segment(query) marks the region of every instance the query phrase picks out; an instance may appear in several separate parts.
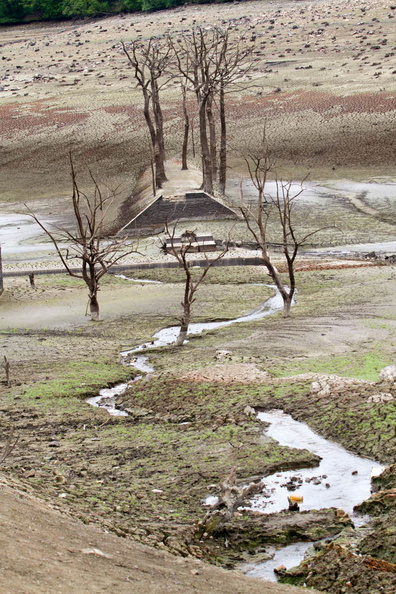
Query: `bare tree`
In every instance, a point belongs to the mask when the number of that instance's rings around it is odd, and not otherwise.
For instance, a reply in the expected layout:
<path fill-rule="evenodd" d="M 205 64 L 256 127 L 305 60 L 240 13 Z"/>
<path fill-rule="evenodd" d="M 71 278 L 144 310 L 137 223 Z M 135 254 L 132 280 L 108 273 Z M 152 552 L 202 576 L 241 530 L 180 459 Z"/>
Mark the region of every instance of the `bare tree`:
<path fill-rule="evenodd" d="M 241 212 L 248 229 L 259 246 L 264 265 L 282 297 L 283 301 L 283 316 L 288 318 L 296 289 L 295 262 L 300 248 L 306 244 L 309 239 L 327 227 L 304 233 L 298 226 L 294 219 L 294 209 L 297 202 L 304 189 L 302 184 L 297 192 L 292 191 L 292 182 L 285 182 L 276 180 L 276 188 L 275 195 L 265 194 L 268 173 L 272 166 L 265 136 L 264 134 L 259 151 L 251 151 L 244 157 L 251 181 L 257 191 L 257 204 L 253 206 L 248 205 L 244 200 L 241 182 Z M 288 278 L 288 284 L 284 283 L 281 275 L 273 264 L 269 251 L 269 239 L 268 224 L 272 217 L 276 219 L 280 228 L 281 237 L 278 245 L 281 249 L 285 258 Z"/>
<path fill-rule="evenodd" d="M 126 255 L 137 251 L 135 246 L 128 243 L 128 238 L 119 238 L 109 237 L 106 231 L 106 218 L 110 208 L 116 196 L 116 192 L 100 186 L 95 179 L 91 171 L 88 171 L 94 187 L 92 194 L 88 196 L 79 189 L 73 162 L 70 155 L 70 162 L 72 182 L 72 203 L 76 225 L 76 229 L 72 231 L 58 229 L 54 232 L 47 229 L 34 213 L 28 209 L 30 214 L 51 240 L 63 265 L 70 276 L 83 279 L 89 290 L 89 307 L 92 321 L 99 321 L 99 311 L 98 294 L 100 281 L 113 265 Z M 76 259 L 81 261 L 81 269 L 75 269 L 73 265 Z M 67 244 L 64 248 L 62 244 Z"/>
<path fill-rule="evenodd" d="M 230 86 L 243 78 L 251 68 L 252 62 L 247 59 L 252 55 L 254 48 L 254 42 L 248 43 L 244 40 L 237 38 L 231 38 L 231 33 L 229 28 L 222 32 L 222 39 L 219 56 L 219 70 L 218 74 L 219 82 L 219 102 L 220 136 L 219 161 L 218 175 L 220 194 L 225 195 L 227 172 L 227 130 L 226 107 L 225 95 Z"/>
<path fill-rule="evenodd" d="M 228 86 L 242 76 L 246 70 L 246 59 L 253 49 L 253 44 L 242 45 L 236 36 L 232 36 L 231 29 L 214 27 L 208 30 L 198 26 L 190 32 L 183 34 L 176 40 L 169 36 L 168 43 L 173 49 L 178 70 L 184 79 L 184 88 L 189 87 L 195 94 L 197 100 L 203 177 L 202 189 L 212 194 L 218 171 L 220 191 L 224 194 L 225 190 L 227 164 L 226 159 L 227 150 L 226 129 L 225 93 Z M 217 94 L 219 97 L 220 135 L 220 150 L 218 151 L 215 110 Z M 220 163 L 218 163 L 218 153 L 220 158 Z"/>
<path fill-rule="evenodd" d="M 184 33 L 175 40 L 168 35 L 168 45 L 172 47 L 178 69 L 185 81 L 195 94 L 198 108 L 199 128 L 203 177 L 202 189 L 212 195 L 214 188 L 214 164 L 212 159 L 215 150 L 213 121 L 208 123 L 210 117 L 214 94 L 218 83 L 218 66 L 216 57 L 218 53 L 219 41 L 218 30 L 214 28 L 206 32 L 202 27 L 196 27 L 189 33 Z M 208 129 L 210 125 L 210 136 L 208 136 Z"/>
<path fill-rule="evenodd" d="M 165 229 L 170 248 L 169 252 L 175 256 L 184 271 L 185 277 L 183 299 L 181 303 L 183 310 L 183 314 L 180 323 L 180 331 L 176 342 L 176 346 L 182 346 L 186 339 L 192 314 L 192 306 L 196 299 L 195 295 L 199 287 L 205 279 L 209 271 L 218 261 L 222 259 L 228 250 L 228 241 L 224 248 L 219 252 L 215 258 L 209 259 L 205 252 L 205 266 L 193 271 L 191 261 L 189 257 L 195 251 L 196 237 L 195 232 L 189 231 L 185 231 L 181 238 L 181 242 L 175 238 L 177 222 L 171 229 L 167 223 Z"/>
<path fill-rule="evenodd" d="M 149 130 L 154 159 L 155 171 L 155 184 L 158 190 L 167 179 L 165 171 L 165 149 L 163 116 L 160 101 L 160 91 L 163 77 L 167 70 L 170 58 L 170 48 L 161 43 L 159 39 L 151 38 L 147 42 L 136 41 L 126 44 L 122 41 L 122 48 L 134 72 L 134 78 L 143 95 L 144 105 L 143 109 L 145 120 Z"/>

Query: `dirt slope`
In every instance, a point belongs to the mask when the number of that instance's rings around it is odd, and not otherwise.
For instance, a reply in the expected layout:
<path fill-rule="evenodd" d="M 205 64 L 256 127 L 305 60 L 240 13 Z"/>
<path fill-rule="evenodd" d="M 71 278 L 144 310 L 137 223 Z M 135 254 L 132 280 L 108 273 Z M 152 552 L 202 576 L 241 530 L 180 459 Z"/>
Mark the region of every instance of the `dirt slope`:
<path fill-rule="evenodd" d="M 218 594 L 222 592 L 241 594 L 248 592 L 252 594 L 286 594 L 299 593 L 301 589 L 262 582 L 235 572 L 226 571 L 203 563 L 198 560 L 177 558 L 167 553 L 146 547 L 104 532 L 93 526 L 87 526 L 61 514 L 36 498 L 9 484 L 3 477 L 0 481 L 1 496 L 0 519 L 0 545 L 2 553 L 0 563 L 0 589 L 3 594 L 65 594 L 110 592 L 120 594 L 188 593 Z"/>
<path fill-rule="evenodd" d="M 256 41 L 253 69 L 244 85 L 235 87 L 227 97 L 228 131 L 234 172 L 240 169 L 240 153 L 246 143 L 259 139 L 264 121 L 276 165 L 285 167 L 289 177 L 299 170 L 331 177 L 351 168 L 374 169 L 380 176 L 391 170 L 395 151 L 394 127 L 396 104 L 395 94 L 394 7 L 387 0 L 343 2 L 323 0 L 294 2 L 279 0 L 275 2 L 241 2 L 207 6 L 183 6 L 173 10 L 144 14 L 131 14 L 102 19 L 3 28 L 0 55 L 4 71 L 0 86 L 0 130 L 2 134 L 0 197 L 12 203 L 49 200 L 43 207 L 45 213 L 54 212 L 54 198 L 62 200 L 70 188 L 68 152 L 72 150 L 80 171 L 87 162 L 96 175 L 114 187 L 119 185 L 120 199 L 127 197 L 140 170 L 148 165 L 149 157 L 141 97 L 136 87 L 119 42 L 188 30 L 195 24 L 234 25 L 239 36 Z M 179 87 L 169 83 L 163 90 L 167 157 L 179 157 L 182 137 L 182 118 Z M 195 110 L 195 97 L 188 97 L 192 115 Z"/>

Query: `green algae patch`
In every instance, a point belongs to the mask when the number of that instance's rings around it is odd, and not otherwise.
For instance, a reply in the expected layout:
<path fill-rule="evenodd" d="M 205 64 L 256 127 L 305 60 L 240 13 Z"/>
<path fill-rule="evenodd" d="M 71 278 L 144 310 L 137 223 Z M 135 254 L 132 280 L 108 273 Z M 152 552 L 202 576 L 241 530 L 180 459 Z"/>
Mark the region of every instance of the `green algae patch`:
<path fill-rule="evenodd" d="M 295 360 L 270 369 L 276 377 L 286 377 L 306 373 L 333 374 L 345 377 L 349 377 L 372 381 L 377 381 L 379 373 L 385 366 L 390 365 L 393 361 L 392 356 L 382 352 L 379 350 L 365 353 L 344 353 L 340 355 L 323 356 L 300 360 Z"/>
<path fill-rule="evenodd" d="M 17 398 L 35 408 L 55 412 L 59 409 L 77 411 L 83 406 L 81 400 L 98 395 L 100 390 L 105 387 L 110 387 L 122 381 L 127 381 L 136 375 L 135 370 L 107 361 L 101 360 L 91 361 L 77 361 L 65 362 L 55 370 L 42 381 L 38 381 L 29 385 L 22 386 L 17 392 Z"/>

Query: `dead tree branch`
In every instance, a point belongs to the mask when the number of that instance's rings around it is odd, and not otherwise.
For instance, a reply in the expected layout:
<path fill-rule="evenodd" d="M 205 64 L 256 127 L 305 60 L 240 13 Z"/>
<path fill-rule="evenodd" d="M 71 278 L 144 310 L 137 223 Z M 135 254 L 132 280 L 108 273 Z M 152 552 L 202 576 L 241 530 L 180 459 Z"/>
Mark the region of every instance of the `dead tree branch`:
<path fill-rule="evenodd" d="M 238 508 L 246 504 L 247 500 L 265 489 L 265 484 L 261 481 L 257 482 L 253 482 L 246 486 L 238 486 L 236 483 L 236 467 L 234 466 L 226 479 L 219 484 L 220 490 L 217 501 L 208 511 L 205 515 L 202 521 L 198 523 L 198 537 L 200 538 L 205 534 L 212 535 L 221 531 L 224 527 L 233 517 Z"/>
<path fill-rule="evenodd" d="M 1 453 L 0 454 L 0 464 L 4 462 L 5 460 L 11 453 L 15 447 L 19 439 L 19 435 L 14 438 L 14 428 L 12 424 L 10 427 L 9 435 L 8 435 L 6 443 Z"/>
<path fill-rule="evenodd" d="M 170 228 L 167 222 L 165 228 L 166 235 L 170 245 L 172 255 L 177 259 L 185 274 L 185 278 L 183 299 L 181 303 L 183 310 L 183 315 L 180 321 L 180 331 L 176 342 L 176 346 L 182 346 L 187 336 L 189 324 L 191 323 L 192 305 L 196 299 L 195 295 L 199 287 L 204 281 L 209 271 L 218 261 L 222 259 L 229 249 L 227 240 L 225 247 L 219 252 L 215 258 L 209 259 L 206 253 L 204 254 L 205 258 L 205 267 L 199 269 L 199 273 L 193 274 L 189 257 L 193 252 L 193 245 L 196 240 L 195 232 L 187 231 L 183 234 L 183 240 L 181 245 L 175 241 L 175 237 L 177 226 L 177 222 Z"/>
<path fill-rule="evenodd" d="M 11 386 L 10 373 L 10 364 L 8 359 L 4 354 L 4 364 L 3 364 L 5 371 L 6 383 L 7 387 L 9 387 Z"/>
<path fill-rule="evenodd" d="M 52 241 L 61 262 L 69 275 L 84 280 L 89 290 L 89 298 L 91 319 L 95 321 L 99 319 L 99 305 L 97 297 L 101 278 L 122 258 L 137 251 L 136 246 L 130 243 L 128 238 L 111 237 L 106 234 L 106 220 L 111 206 L 116 196 L 117 192 L 99 184 L 90 170 L 89 174 L 94 188 L 90 196 L 80 190 L 77 181 L 77 177 L 72 158 L 70 154 L 70 161 L 72 184 L 72 203 L 76 226 L 72 231 L 57 228 L 54 232 L 48 229 L 30 209 L 25 205 L 30 215 Z M 76 260 L 80 261 L 82 268 L 76 271 L 74 265 Z"/>

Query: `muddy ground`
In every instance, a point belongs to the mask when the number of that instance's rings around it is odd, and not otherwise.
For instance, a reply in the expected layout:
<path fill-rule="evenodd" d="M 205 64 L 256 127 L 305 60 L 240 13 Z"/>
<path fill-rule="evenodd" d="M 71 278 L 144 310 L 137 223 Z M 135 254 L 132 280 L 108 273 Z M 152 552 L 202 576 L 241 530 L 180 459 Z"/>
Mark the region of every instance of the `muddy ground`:
<path fill-rule="evenodd" d="M 168 12 L 126 15 L 95 20 L 3 27 L 0 47 L 3 71 L 0 87 L 0 119 L 2 130 L 0 194 L 14 209 L 16 202 L 26 201 L 45 214 L 57 213 L 56 202 L 67 195 L 69 183 L 68 152 L 72 150 L 81 173 L 81 184 L 88 183 L 84 174 L 86 164 L 113 188 L 120 185 L 119 204 L 129 194 L 139 172 L 147 166 L 148 150 L 140 96 L 133 83 L 126 59 L 120 49 L 120 41 L 185 30 L 195 24 L 234 24 L 239 35 L 256 39 L 254 68 L 247 81 L 228 95 L 229 139 L 231 148 L 230 177 L 239 177 L 241 169 L 241 148 L 260 137 L 262 124 L 266 124 L 268 139 L 279 170 L 289 178 L 300 179 L 311 171 L 311 179 L 378 176 L 390 176 L 394 162 L 395 86 L 394 8 L 386 0 L 342 2 L 320 0 L 313 2 L 250 2 L 205 6 L 183 6 Z M 171 82 L 164 91 L 164 111 L 168 157 L 179 157 L 182 134 L 180 92 Z"/>
<path fill-rule="evenodd" d="M 119 363 L 119 352 L 147 341 L 158 330 L 179 320 L 182 276 L 174 270 L 133 272 L 133 276 L 159 281 L 163 284 L 132 283 L 109 275 L 99 292 L 103 321 L 94 325 L 86 317 L 87 289 L 65 275 L 36 275 L 36 289 L 31 289 L 27 277 L 6 276 L 0 302 L 0 353 L 10 362 L 10 386 L 0 368 L 0 425 L 3 446 L 12 423 L 19 441 L 2 465 L 3 535 L 16 530 L 17 539 L 6 539 L 8 568 L 1 577 L 9 592 L 68 592 L 80 588 L 82 569 L 86 570 L 91 590 L 195 592 L 247 591 L 244 577 L 195 563 L 194 557 L 232 568 L 247 552 L 263 554 L 275 543 L 341 534 L 335 545 L 287 580 L 330 592 L 394 592 L 395 545 L 390 506 L 362 532 L 354 531 L 343 517 L 331 512 L 268 517 L 264 522 L 246 514 L 217 539 L 197 539 L 193 528 L 206 512 L 202 502 L 235 465 L 241 482 L 291 464 L 315 464 L 315 458 L 306 451 L 292 450 L 261 439 L 263 426 L 244 412 L 247 405 L 265 409 L 280 407 L 354 451 L 388 464 L 395 458 L 394 400 L 372 400 L 378 392 L 396 395 L 393 385 L 340 383 L 326 396 L 311 393 L 311 382 L 326 374 L 377 382 L 380 369 L 395 362 L 396 305 L 394 299 L 395 270 L 381 261 L 333 262 L 309 255 L 299 264 L 297 301 L 288 320 L 277 316 L 196 336 L 180 349 L 169 347 L 147 353 L 156 373 L 132 385 L 118 403 L 130 416 L 118 419 L 85 403 L 86 397 L 137 374 Z M 249 86 L 229 94 L 230 140 L 238 149 L 231 159 L 229 198 L 237 199 L 242 168 L 238 150 L 249 139 L 254 139 L 264 120 L 280 173 L 299 180 L 307 173 L 320 194 L 310 193 L 296 213 L 300 226 L 328 227 L 311 247 L 394 240 L 394 174 L 395 110 L 394 7 L 385 1 L 357 2 L 253 2 L 181 8 L 168 12 L 122 16 L 99 20 L 3 28 L 0 49 L 4 69 L 0 86 L 0 124 L 2 131 L 0 191 L 2 214 L 21 216 L 24 201 L 40 214 L 57 222 L 70 220 L 68 151 L 75 153 L 83 188 L 88 186 L 84 173 L 86 163 L 111 186 L 122 185 L 112 216 L 120 223 L 121 208 L 148 157 L 140 100 L 119 47 L 120 41 L 189 27 L 194 21 L 202 24 L 235 20 L 241 33 L 258 38 L 255 67 Z M 230 319 L 256 309 L 272 292 L 256 284 L 268 279 L 259 268 L 213 270 L 194 304 L 194 321 Z M 180 145 L 178 91 L 169 86 L 165 92 L 168 155 L 177 159 Z M 25 266 L 30 270 L 47 266 L 51 259 L 42 243 L 43 265 L 38 252 L 4 254 L 6 271 Z M 223 238 L 228 226 L 217 222 L 201 228 Z M 8 219 L 17 246 L 26 236 L 16 226 L 18 219 Z M 257 592 L 288 592 L 287 586 L 258 585 Z M 237 222 L 234 240 L 246 241 L 246 230 Z M 37 524 L 34 533 L 28 520 L 33 508 Z M 30 554 L 32 541 L 41 550 L 37 558 Z M 155 547 L 148 564 L 146 544 Z M 144 257 L 154 258 L 151 242 Z M 57 515 L 47 505 L 73 517 Z M 254 592 L 257 582 L 249 581 L 249 591 Z M 354 552 L 366 556 L 358 564 Z M 54 561 L 54 546 L 61 562 Z"/>
<path fill-rule="evenodd" d="M 194 525 L 206 513 L 202 503 L 235 464 L 240 481 L 274 472 L 279 467 L 314 465 L 316 458 L 303 450 L 291 450 L 260 439 L 263 427 L 243 411 L 247 405 L 259 408 L 282 408 L 353 450 L 386 463 L 394 458 L 393 401 L 378 404 L 368 403 L 370 395 L 394 388 L 365 384 L 363 390 L 341 385 L 331 398 L 311 395 L 310 387 L 317 374 L 334 374 L 376 382 L 380 368 L 394 361 L 395 314 L 393 300 L 393 269 L 388 266 L 361 267 L 355 268 L 299 272 L 299 299 L 288 321 L 279 316 L 210 332 L 190 340 L 181 350 L 169 347 L 148 353 L 155 375 L 132 385 L 118 403 L 130 416 L 118 419 L 83 402 L 86 397 L 97 394 L 100 388 L 136 375 L 132 370 L 119 364 L 119 351 L 145 342 L 156 329 L 176 322 L 182 286 L 172 271 L 149 271 L 141 276 L 155 277 L 164 284 L 143 285 L 109 277 L 101 290 L 103 321 L 95 324 L 84 319 L 86 289 L 66 276 L 36 276 L 37 290 L 30 289 L 25 278 L 8 277 L 2 298 L 1 347 L 11 363 L 10 387 L 0 384 L 3 444 L 11 422 L 20 440 L 3 465 L 4 477 L 17 478 L 23 486 L 59 509 L 122 537 L 184 556 L 193 556 L 232 568 L 248 552 L 262 554 L 275 544 L 304 539 L 329 537 L 346 530 L 343 518 L 297 514 L 295 519 L 269 515 L 258 531 L 246 515 L 219 538 L 200 541 L 194 535 Z M 264 280 L 261 268 L 213 270 L 209 283 L 202 288 L 195 309 L 196 319 L 224 319 L 252 310 L 271 293 L 254 283 Z M 373 552 L 366 544 L 366 553 L 381 558 L 382 551 L 377 542 L 383 531 L 373 528 L 377 544 Z M 58 311 L 58 318 L 42 319 L 43 312 Z M 61 314 L 71 305 L 76 319 Z M 387 582 L 377 571 L 375 578 L 383 588 Z M 31 322 L 17 315 L 28 308 Z M 231 551 L 224 546 L 225 541 L 234 543 Z M 8 326 L 7 310 L 14 317 Z M 386 541 L 387 556 L 393 546 Z M 365 592 L 358 584 L 353 592 Z M 229 351 L 223 360 L 219 351 Z M 321 589 L 320 580 L 312 584 Z M 333 591 L 326 581 L 326 591 Z"/>

